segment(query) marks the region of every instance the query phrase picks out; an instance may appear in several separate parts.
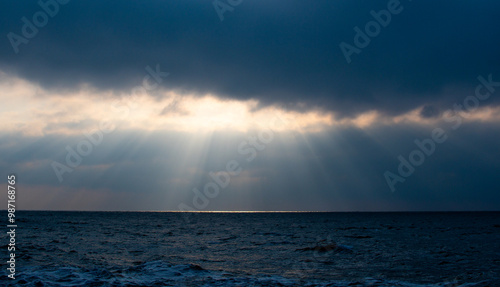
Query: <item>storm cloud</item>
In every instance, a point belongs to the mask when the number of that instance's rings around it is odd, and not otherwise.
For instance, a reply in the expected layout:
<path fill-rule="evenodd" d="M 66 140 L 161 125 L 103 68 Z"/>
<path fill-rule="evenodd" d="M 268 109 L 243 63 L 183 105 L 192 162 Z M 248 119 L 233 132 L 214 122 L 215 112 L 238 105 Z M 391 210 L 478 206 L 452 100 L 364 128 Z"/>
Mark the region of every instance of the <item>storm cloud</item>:
<path fill-rule="evenodd" d="M 320 107 L 347 116 L 369 110 L 377 110 L 391 114 L 399 114 L 426 104 L 445 105 L 464 96 L 456 91 L 473 90 L 479 75 L 500 74 L 500 32 L 497 28 L 500 15 L 500 4 L 489 1 L 474 2 L 438 1 L 244 1 L 233 10 L 224 12 L 224 21 L 220 21 L 211 1 L 91 1 L 72 1 L 60 6 L 58 10 L 28 43 L 19 44 L 17 55 L 7 37 L 0 43 L 0 69 L 53 89 L 72 89 L 86 83 L 99 89 L 126 90 L 140 83 L 146 66 L 159 64 L 162 70 L 172 74 L 161 88 L 204 94 L 209 93 L 222 97 L 238 99 L 258 99 L 261 105 L 276 104 L 292 109 L 307 107 Z M 360 53 L 351 55 L 352 62 L 348 63 L 339 45 L 343 42 L 353 45 L 357 27 L 364 32 L 367 23 L 375 20 L 371 13 L 387 9 L 389 2 L 398 2 L 401 12 L 392 16 L 390 20 Z M 43 9 L 36 1 L 23 2 L 4 1 L 0 4 L 1 34 L 15 33 L 22 36 L 23 16 L 31 23 L 36 12 Z M 488 105 L 498 104 L 498 99 L 492 99 Z"/>

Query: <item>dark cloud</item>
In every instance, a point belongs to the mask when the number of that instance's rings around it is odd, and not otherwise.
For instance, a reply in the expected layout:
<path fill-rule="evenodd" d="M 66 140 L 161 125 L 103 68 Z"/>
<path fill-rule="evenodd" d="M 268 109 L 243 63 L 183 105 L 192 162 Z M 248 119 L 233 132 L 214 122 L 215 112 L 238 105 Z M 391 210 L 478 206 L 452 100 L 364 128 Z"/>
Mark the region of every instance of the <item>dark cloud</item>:
<path fill-rule="evenodd" d="M 391 23 L 380 32 L 361 53 L 352 55 L 352 62 L 348 64 L 339 47 L 340 42 L 353 43 L 355 25 L 363 28 L 372 18 L 369 11 L 386 9 L 388 1 L 268 1 L 245 1 L 226 14 L 222 23 L 210 1 L 73 1 L 61 6 L 58 13 L 27 43 L 20 45 L 16 55 L 7 37 L 0 43 L 0 69 L 23 77 L 49 88 L 74 88 L 84 82 L 101 89 L 126 90 L 141 83 L 146 72 L 144 67 L 160 64 L 162 71 L 170 72 L 170 76 L 162 83 L 162 87 L 202 93 L 215 93 L 221 96 L 240 99 L 257 98 L 264 104 L 276 103 L 296 110 L 304 106 L 296 103 L 319 106 L 347 115 L 367 110 L 376 109 L 391 113 L 400 113 L 430 102 L 446 105 L 461 98 L 455 93 L 447 92 L 446 87 L 474 89 L 477 84 L 476 76 L 492 74 L 494 79 L 500 79 L 500 31 L 498 27 L 500 16 L 500 4 L 490 1 L 475 2 L 437 1 L 400 1 L 404 9 L 400 14 L 392 16 Z M 3 1 L 0 5 L 0 34 L 5 35 L 11 32 L 21 35 L 22 17 L 32 20 L 34 14 L 42 8 L 34 1 Z M 499 101 L 492 97 L 488 104 L 495 104 Z"/>
<path fill-rule="evenodd" d="M 179 115 L 189 115 L 189 112 L 180 106 L 180 104 L 179 100 L 175 99 L 174 100 L 174 101 L 170 103 L 161 111 L 160 115 L 164 116 L 165 115 L 170 115 L 174 114 Z"/>

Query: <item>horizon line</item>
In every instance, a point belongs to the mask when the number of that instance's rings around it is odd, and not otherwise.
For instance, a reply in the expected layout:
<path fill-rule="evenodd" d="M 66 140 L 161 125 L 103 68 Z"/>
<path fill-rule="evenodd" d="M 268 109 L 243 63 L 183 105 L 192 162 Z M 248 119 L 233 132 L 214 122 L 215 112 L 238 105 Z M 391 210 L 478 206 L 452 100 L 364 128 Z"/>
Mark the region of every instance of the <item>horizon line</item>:
<path fill-rule="evenodd" d="M 406 210 L 384 211 L 383 210 L 377 211 L 312 211 L 301 211 L 287 210 L 283 211 L 275 210 L 277 211 L 241 210 L 232 211 L 230 210 L 196 211 L 167 210 L 69 210 L 31 209 L 19 209 L 15 211 L 29 211 L 52 212 L 146 212 L 169 213 L 414 213 L 437 212 L 500 212 L 500 210 Z M 7 209 L 0 209 L 0 211 L 7 211 Z"/>

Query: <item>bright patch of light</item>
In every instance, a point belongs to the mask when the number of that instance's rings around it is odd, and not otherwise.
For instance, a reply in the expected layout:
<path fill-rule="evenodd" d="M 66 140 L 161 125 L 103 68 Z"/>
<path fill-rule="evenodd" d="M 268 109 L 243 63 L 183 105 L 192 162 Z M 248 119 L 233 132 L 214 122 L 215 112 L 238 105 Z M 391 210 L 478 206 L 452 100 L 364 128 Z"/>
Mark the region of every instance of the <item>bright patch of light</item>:
<path fill-rule="evenodd" d="M 109 92 L 103 92 L 84 87 L 73 93 L 67 92 L 54 93 L 29 82 L 1 74 L 0 89 L 5 92 L 0 95 L 3 103 L 0 118 L 6 124 L 2 126 L 1 131 L 21 132 L 27 135 L 38 136 L 48 134 L 78 134 L 96 128 L 102 123 L 114 125 L 118 129 L 134 129 L 146 131 L 166 131 L 209 132 L 219 130 L 246 131 L 277 120 L 281 123 L 275 127 L 279 131 L 290 131 L 297 130 L 314 132 L 332 124 L 332 116 L 313 110 L 301 113 L 290 111 L 271 106 L 257 110 L 258 102 L 254 100 L 243 101 L 220 99 L 213 95 L 177 94 L 173 92 L 165 92 L 159 97 L 153 97 L 147 94 L 124 94 L 117 96 Z"/>

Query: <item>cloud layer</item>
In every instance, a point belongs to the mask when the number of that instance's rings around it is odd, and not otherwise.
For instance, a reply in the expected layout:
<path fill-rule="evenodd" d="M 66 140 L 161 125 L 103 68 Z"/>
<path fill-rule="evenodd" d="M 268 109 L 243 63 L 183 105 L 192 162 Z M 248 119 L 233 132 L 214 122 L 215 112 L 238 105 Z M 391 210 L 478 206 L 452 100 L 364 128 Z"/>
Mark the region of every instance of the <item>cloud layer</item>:
<path fill-rule="evenodd" d="M 59 7 L 58 13 L 26 44 L 19 44 L 19 53 L 15 54 L 8 38 L 0 43 L 0 69 L 50 88 L 75 88 L 84 83 L 100 89 L 126 90 L 140 83 L 146 66 L 158 64 L 172 76 L 161 86 L 167 89 L 199 94 L 210 94 L 242 100 L 255 99 L 262 104 L 273 103 L 296 109 L 306 106 L 318 106 L 347 115 L 370 110 L 398 114 L 426 104 L 439 107 L 462 96 L 475 85 L 477 75 L 500 74 L 500 58 L 497 49 L 500 43 L 500 32 L 497 28 L 500 4 L 490 2 L 459 3 L 452 1 L 400 1 L 401 13 L 392 16 L 390 21 L 360 54 L 352 54 L 352 62 L 348 64 L 339 46 L 342 41 L 354 45 L 355 26 L 364 31 L 365 25 L 374 19 L 370 12 L 386 9 L 390 1 L 316 1 L 312 2 L 296 1 L 254 1 L 244 2 L 225 14 L 224 21 L 220 21 L 211 1 L 134 1 L 72 1 Z M 34 2 L 2 2 L 0 11 L 1 25 L 0 34 L 7 35 L 10 31 L 22 36 L 22 16 L 33 22 L 33 15 L 43 9 Z M 498 103 L 497 99 L 488 104 Z"/>

